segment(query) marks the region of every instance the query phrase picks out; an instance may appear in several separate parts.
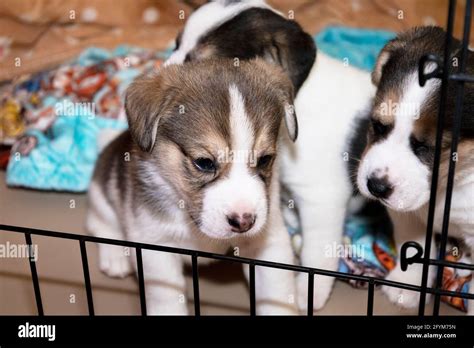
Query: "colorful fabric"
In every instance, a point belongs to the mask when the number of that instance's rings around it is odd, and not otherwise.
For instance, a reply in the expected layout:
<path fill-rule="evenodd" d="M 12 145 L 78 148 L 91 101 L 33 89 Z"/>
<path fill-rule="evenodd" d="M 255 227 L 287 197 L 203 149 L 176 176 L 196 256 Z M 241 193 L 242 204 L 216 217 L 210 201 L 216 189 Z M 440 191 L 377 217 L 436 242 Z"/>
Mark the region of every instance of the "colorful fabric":
<path fill-rule="evenodd" d="M 164 59 L 161 54 L 142 49 L 121 46 L 112 51 L 95 48 L 87 49 L 74 61 L 53 70 L 33 75 L 0 91 L 3 103 L 0 112 L 4 133 L 9 132 L 3 138 L 7 144 L 14 139 L 6 178 L 8 186 L 19 186 L 37 189 L 82 192 L 87 190 L 100 149 L 98 139 L 102 131 L 111 129 L 120 130 L 128 128 L 123 110 L 123 95 L 126 88 L 133 79 L 145 71 L 159 67 Z"/>

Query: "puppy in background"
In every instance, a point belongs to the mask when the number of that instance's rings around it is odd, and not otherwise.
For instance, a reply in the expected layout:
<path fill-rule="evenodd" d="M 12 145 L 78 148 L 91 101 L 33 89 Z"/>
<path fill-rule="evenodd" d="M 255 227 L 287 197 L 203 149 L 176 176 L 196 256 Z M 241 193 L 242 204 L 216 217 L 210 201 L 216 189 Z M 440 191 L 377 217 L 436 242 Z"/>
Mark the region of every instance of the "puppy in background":
<path fill-rule="evenodd" d="M 296 117 L 291 107 L 293 103 L 293 86 L 282 70 L 259 59 L 241 63 L 236 67 L 231 59 L 212 59 L 206 61 L 181 64 L 170 64 L 154 74 L 138 78 L 129 88 L 126 95 L 126 111 L 130 129 L 109 144 L 99 158 L 90 190 L 87 229 L 96 236 L 221 253 L 237 248 L 240 256 L 293 264 L 291 245 L 280 211 L 278 159 L 278 141 L 281 124 L 285 120 L 290 138 L 296 139 Z M 143 250 L 143 260 L 148 313 L 153 314 L 187 314 L 187 303 L 181 299 L 185 293 L 185 279 L 183 273 L 183 261 L 191 258 L 174 254 Z M 255 275 L 257 314 L 296 314 L 296 309 L 291 300 L 295 294 L 293 273 L 269 268 L 257 267 Z M 133 271 L 135 258 L 125 255 L 123 248 L 103 244 L 99 246 L 100 269 L 111 276 L 122 277 Z"/>
<path fill-rule="evenodd" d="M 371 114 L 371 124 L 368 131 L 368 142 L 358 169 L 357 182 L 360 192 L 369 198 L 378 200 L 387 207 L 394 224 L 394 234 L 399 252 L 402 244 L 413 239 L 424 246 L 428 211 L 432 170 L 435 147 L 436 129 L 441 83 L 438 79 L 430 79 L 424 87 L 420 87 L 418 77 L 418 66 L 421 56 L 430 53 L 443 57 L 446 34 L 443 29 L 436 27 L 419 27 L 403 33 L 388 43 L 379 56 L 372 78 L 377 90 Z M 474 87 L 466 83 L 460 138 L 458 150 L 449 226 L 450 236 L 463 238 L 474 254 Z M 441 232 L 451 144 L 455 96 L 455 84 L 449 83 L 445 127 L 443 135 L 439 182 L 435 212 L 434 231 Z M 384 291 L 392 302 L 411 308 L 418 306 L 420 293 L 391 287 L 383 287 Z M 416 264 L 410 265 L 407 271 L 403 273 L 399 264 L 388 276 L 389 280 L 421 285 L 422 265 Z M 460 61 L 461 43 L 455 39 L 450 59 Z M 474 74 L 474 55 L 471 51 L 467 62 L 468 74 Z M 430 267 L 428 286 L 432 286 L 436 275 L 434 267 Z M 474 303 L 470 303 L 468 313 L 474 315 Z M 428 64 L 425 69 L 430 73 L 436 67 Z M 430 257 L 435 259 L 435 248 L 433 243 Z M 455 65 L 450 68 L 454 74 L 459 68 Z M 474 287 L 474 277 L 470 287 L 472 293 Z"/>

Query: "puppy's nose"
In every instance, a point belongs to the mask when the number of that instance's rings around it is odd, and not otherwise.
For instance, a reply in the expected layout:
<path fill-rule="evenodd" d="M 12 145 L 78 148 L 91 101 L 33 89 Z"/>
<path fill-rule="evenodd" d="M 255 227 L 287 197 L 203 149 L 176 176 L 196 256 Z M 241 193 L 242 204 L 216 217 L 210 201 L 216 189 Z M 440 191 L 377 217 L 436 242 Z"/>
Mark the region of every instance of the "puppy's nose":
<path fill-rule="evenodd" d="M 392 187 L 388 181 L 385 177 L 381 178 L 378 178 L 373 176 L 368 179 L 367 184 L 368 189 L 371 194 L 377 198 L 386 198 L 392 193 L 393 189 Z"/>
<path fill-rule="evenodd" d="M 238 214 L 234 213 L 232 214 L 227 216 L 227 219 L 230 226 L 232 226 L 232 231 L 238 233 L 243 233 L 251 229 L 255 222 L 256 218 L 257 217 L 253 214 L 249 213 Z"/>

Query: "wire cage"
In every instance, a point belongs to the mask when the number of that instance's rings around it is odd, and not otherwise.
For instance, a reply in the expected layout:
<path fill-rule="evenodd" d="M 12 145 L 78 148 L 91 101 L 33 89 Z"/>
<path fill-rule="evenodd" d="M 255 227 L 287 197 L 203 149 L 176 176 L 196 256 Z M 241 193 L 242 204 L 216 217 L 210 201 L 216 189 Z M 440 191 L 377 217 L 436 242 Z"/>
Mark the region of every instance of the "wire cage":
<path fill-rule="evenodd" d="M 454 116 L 451 147 L 451 159 L 457 151 L 463 109 L 464 87 L 466 83 L 474 83 L 474 77 L 466 73 L 472 11 L 472 0 L 466 0 L 460 67 L 459 72 L 454 74 L 449 71 L 450 53 L 456 6 L 456 0 L 450 0 L 449 5 L 447 25 L 447 33 L 443 58 L 430 54 L 421 58 L 419 65 L 419 82 L 422 87 L 428 79 L 436 78 L 442 80 L 437 127 L 436 141 L 425 243 L 424 248 L 416 242 L 407 242 L 402 246 L 400 258 L 402 270 L 406 270 L 409 265 L 416 263 L 423 265 L 422 281 L 420 286 L 378 278 L 300 266 L 211 253 L 193 250 L 110 239 L 8 225 L 0 225 L 0 230 L 24 234 L 30 253 L 32 249 L 32 236 L 36 235 L 79 241 L 89 315 L 94 316 L 94 306 L 86 243 L 99 243 L 134 248 L 136 252 L 137 270 L 141 310 L 141 314 L 146 316 L 147 312 L 142 255 L 142 250 L 150 250 L 185 255 L 191 257 L 194 299 L 194 315 L 200 317 L 200 298 L 198 264 L 200 258 L 228 261 L 249 265 L 250 316 L 256 316 L 255 285 L 255 266 L 266 267 L 308 273 L 308 295 L 314 293 L 314 275 L 330 276 L 340 279 L 356 281 L 367 284 L 367 316 L 373 315 L 375 286 L 382 285 L 420 292 L 419 309 L 418 316 L 425 316 L 426 293 L 434 294 L 433 316 L 438 316 L 441 296 L 448 296 L 474 300 L 474 293 L 446 291 L 441 288 L 443 269 L 447 267 L 474 271 L 474 264 L 445 261 L 446 246 L 448 239 L 448 230 L 456 161 L 451 160 L 449 165 L 439 253 L 436 259 L 431 259 L 430 254 L 438 183 L 441 152 L 441 144 L 446 112 L 448 93 L 448 82 L 454 82 L 456 90 Z M 29 262 L 38 315 L 43 317 L 44 313 L 39 280 L 34 255 L 29 254 Z M 427 287 L 429 266 L 437 266 L 435 287 Z M 308 296 L 308 317 L 313 315 L 313 296 Z M 427 75 L 424 68 L 427 63 L 434 63 L 437 67 Z M 416 249 L 415 255 L 411 257 L 406 256 L 408 248 Z"/>

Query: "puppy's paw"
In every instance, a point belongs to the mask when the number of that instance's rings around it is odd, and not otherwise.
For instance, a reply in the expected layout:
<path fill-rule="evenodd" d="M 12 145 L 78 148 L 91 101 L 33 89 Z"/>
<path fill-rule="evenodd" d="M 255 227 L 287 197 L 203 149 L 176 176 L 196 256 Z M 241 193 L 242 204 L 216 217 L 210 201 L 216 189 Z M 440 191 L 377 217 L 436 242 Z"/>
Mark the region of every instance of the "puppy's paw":
<path fill-rule="evenodd" d="M 334 279 L 331 277 L 319 276 L 315 276 L 314 279 L 313 306 L 313 312 L 322 309 L 328 300 L 332 290 L 334 282 Z M 299 309 L 301 314 L 307 314 L 308 296 L 308 274 L 302 273 L 297 275 L 297 300 Z"/>
<path fill-rule="evenodd" d="M 99 244 L 99 266 L 100 270 L 106 274 L 111 277 L 119 278 L 123 278 L 129 275 L 133 272 L 132 266 L 130 260 L 130 256 L 127 256 L 123 247 L 119 246 L 107 245 L 103 244 Z"/>
<path fill-rule="evenodd" d="M 416 291 L 409 290 L 383 285 L 382 290 L 387 296 L 391 302 L 400 306 L 404 308 L 409 308 L 411 309 L 419 307 L 420 292 Z M 386 279 L 388 280 L 405 283 L 419 285 L 421 282 L 422 272 L 421 274 L 421 269 L 409 269 L 405 272 L 398 268 L 397 268 L 390 272 Z M 431 294 L 426 294 L 426 304 L 431 300 Z"/>

